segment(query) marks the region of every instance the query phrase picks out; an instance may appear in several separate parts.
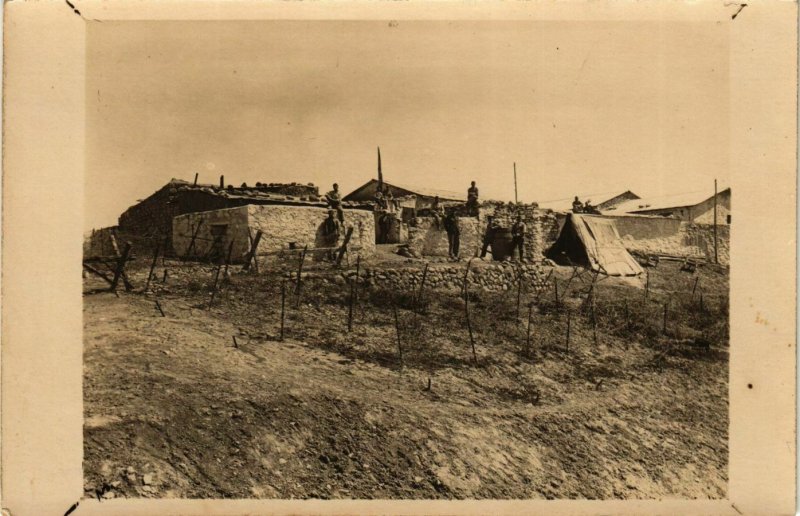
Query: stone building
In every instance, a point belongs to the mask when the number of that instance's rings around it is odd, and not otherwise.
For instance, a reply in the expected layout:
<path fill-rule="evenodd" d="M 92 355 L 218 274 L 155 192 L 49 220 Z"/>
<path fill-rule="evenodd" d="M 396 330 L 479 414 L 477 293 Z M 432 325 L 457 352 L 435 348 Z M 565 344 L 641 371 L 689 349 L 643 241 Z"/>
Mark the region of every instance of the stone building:
<path fill-rule="evenodd" d="M 442 203 L 449 203 L 456 202 L 461 203 L 466 202 L 467 198 L 466 193 L 466 186 L 463 193 L 459 193 L 446 190 L 441 190 L 408 186 L 402 186 L 394 182 L 390 183 L 383 180 L 383 185 L 390 191 L 395 199 L 413 199 L 413 206 L 417 211 L 429 207 L 437 195 Z M 345 201 L 360 202 L 373 202 L 379 183 L 378 179 L 372 179 L 360 187 L 354 190 L 343 198 Z"/>
<path fill-rule="evenodd" d="M 330 242 L 323 233 L 323 222 L 328 215 L 328 209 L 320 206 L 278 205 L 258 205 L 251 204 L 225 209 L 183 214 L 175 217 L 172 224 L 172 239 L 175 255 L 183 257 L 218 258 L 227 253 L 232 241 L 231 258 L 232 263 L 241 263 L 250 249 L 250 241 L 260 229 L 262 233 L 257 252 L 260 256 L 269 255 L 289 254 L 306 246 L 311 250 L 310 258 L 320 260 L 330 254 L 325 248 L 330 248 Z M 346 208 L 344 216 L 345 222 L 341 237 L 349 227 L 354 228 L 348 247 L 352 256 L 359 254 L 363 257 L 371 256 L 375 251 L 375 233 L 374 218 L 371 211 Z M 340 237 L 337 245 L 343 243 Z"/>
<path fill-rule="evenodd" d="M 606 210 L 603 214 L 632 214 L 657 216 L 675 218 L 683 221 L 701 224 L 714 224 L 714 195 L 709 196 L 708 192 L 700 191 L 681 194 L 631 200 L 618 205 L 611 210 Z M 717 225 L 731 224 L 731 188 L 726 188 L 716 194 L 717 214 Z"/>
<path fill-rule="evenodd" d="M 210 211 L 247 205 L 274 205 L 320 207 L 328 206 L 319 193 L 318 188 L 312 184 L 291 183 L 287 184 L 257 184 L 253 186 L 224 186 L 222 178 L 219 185 L 195 184 L 177 179 L 173 179 L 160 189 L 145 199 L 141 200 L 120 215 L 116 230 L 127 240 L 132 240 L 138 249 L 152 247 L 166 238 L 168 250 L 172 248 L 172 218 L 185 214 Z M 343 203 L 346 208 L 357 206 L 353 203 Z"/>

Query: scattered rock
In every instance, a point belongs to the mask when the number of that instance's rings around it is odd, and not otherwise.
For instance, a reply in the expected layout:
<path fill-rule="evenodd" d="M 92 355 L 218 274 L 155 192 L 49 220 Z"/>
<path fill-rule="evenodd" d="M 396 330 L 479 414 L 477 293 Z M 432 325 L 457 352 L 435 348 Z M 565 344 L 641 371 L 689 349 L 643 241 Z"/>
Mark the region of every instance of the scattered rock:
<path fill-rule="evenodd" d="M 142 478 L 142 483 L 147 486 L 152 484 L 153 480 L 153 475 L 151 474 L 144 474 Z"/>

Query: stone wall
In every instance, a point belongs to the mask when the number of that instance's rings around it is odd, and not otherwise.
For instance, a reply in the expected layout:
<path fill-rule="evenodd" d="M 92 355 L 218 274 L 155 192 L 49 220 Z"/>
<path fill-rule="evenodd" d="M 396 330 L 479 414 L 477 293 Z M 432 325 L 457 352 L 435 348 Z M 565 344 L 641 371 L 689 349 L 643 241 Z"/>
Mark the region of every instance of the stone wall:
<path fill-rule="evenodd" d="M 231 253 L 231 262 L 241 263 L 249 248 L 248 205 L 231 208 L 178 215 L 173 219 L 172 234 L 173 252 L 180 257 L 206 257 L 211 253 L 214 242 L 213 230 L 214 226 L 227 226 L 225 237 L 220 240 L 220 245 L 226 254 L 232 239 L 233 247 Z M 187 253 L 191 244 L 192 236 L 197 229 L 197 234 L 192 251 L 188 256 Z"/>
<path fill-rule="evenodd" d="M 698 249 L 712 262 L 714 258 L 714 228 L 713 224 L 683 223 L 681 229 L 681 233 L 683 238 L 684 244 Z M 717 225 L 717 251 L 719 263 L 725 265 L 730 265 L 730 226 L 726 225 Z"/>
<path fill-rule="evenodd" d="M 544 281 L 549 270 L 547 266 L 536 264 L 516 264 L 508 263 L 473 261 L 467 279 L 470 290 L 481 290 L 495 292 L 513 290 L 517 289 L 518 277 L 522 279 L 524 289 L 529 292 L 534 288 L 545 288 Z M 366 285 L 381 288 L 388 288 L 401 292 L 410 292 L 419 289 L 424 271 L 424 265 L 389 268 L 378 268 L 362 267 L 360 276 Z M 425 281 L 425 290 L 455 292 L 462 291 L 467 262 L 456 264 L 430 264 Z M 343 285 L 356 274 L 354 270 L 342 272 L 311 272 L 303 274 L 303 281 L 313 282 L 318 281 Z"/>
<path fill-rule="evenodd" d="M 556 214 L 549 210 L 541 210 L 535 205 L 489 203 L 482 205 L 479 217 L 458 217 L 461 233 L 461 257 L 477 256 L 482 247 L 483 237 L 487 227 L 489 215 L 494 217 L 501 227 L 511 227 L 516 219 L 517 214 L 521 214 L 526 225 L 525 252 L 526 258 L 538 261 L 542 259 L 545 251 L 556 239 L 559 233 L 559 227 Z M 433 217 L 417 217 L 414 225 L 409 226 L 409 247 L 423 256 L 447 256 L 448 247 L 446 232 L 435 227 Z"/>
<path fill-rule="evenodd" d="M 408 244 L 410 249 L 422 256 L 448 256 L 448 241 L 446 232 L 443 227 L 443 219 L 439 228 L 432 217 L 418 217 L 408 226 Z M 465 257 L 473 257 L 479 252 L 482 244 L 483 231 L 480 220 L 475 217 L 457 217 L 460 230 L 460 256 Z"/>
<path fill-rule="evenodd" d="M 684 221 L 674 218 L 647 216 L 614 216 L 613 219 L 625 246 L 630 251 L 636 251 L 644 253 L 660 253 L 678 256 L 701 256 L 710 261 L 714 261 L 714 247 L 713 224 L 698 224 Z M 729 225 L 718 225 L 718 247 L 719 263 L 724 264 L 729 264 L 730 229 Z"/>
<path fill-rule="evenodd" d="M 282 250 L 288 250 L 291 242 L 301 249 L 306 245 L 310 248 L 330 246 L 332 242 L 325 242 L 321 232 L 321 224 L 327 216 L 328 209 L 315 207 L 278 205 L 248 205 L 240 207 L 186 214 L 175 217 L 173 221 L 173 233 L 174 253 L 179 256 L 185 256 L 190 245 L 192 235 L 202 219 L 192 253 L 193 257 L 206 257 L 211 253 L 214 240 L 214 226 L 228 225 L 220 244 L 226 252 L 233 239 L 232 263 L 241 263 L 249 250 L 250 238 L 254 238 L 258 230 L 262 231 L 258 249 L 259 255 L 275 254 Z M 366 256 L 372 255 L 375 249 L 374 224 L 372 212 L 361 210 L 345 210 L 345 227 L 353 226 L 354 230 L 350 243 L 353 252 Z M 327 254 L 321 251 L 312 253 L 311 258 L 322 259 Z M 341 238 L 335 245 L 341 245 Z"/>
<path fill-rule="evenodd" d="M 332 242 L 327 242 L 322 234 L 322 225 L 328 214 L 327 208 L 273 205 L 251 205 L 247 207 L 249 224 L 253 234 L 259 229 L 263 232 L 258 251 L 260 253 L 271 253 L 289 249 L 289 243 L 294 242 L 296 247 L 303 248 L 306 244 L 309 248 L 330 247 Z M 353 253 L 366 257 L 375 253 L 375 225 L 373 212 L 363 210 L 344 210 L 345 227 L 337 246 L 341 244 L 346 228 L 353 227 L 353 232 L 349 245 Z M 314 253 L 314 258 L 322 259 L 326 253 L 321 251 Z"/>

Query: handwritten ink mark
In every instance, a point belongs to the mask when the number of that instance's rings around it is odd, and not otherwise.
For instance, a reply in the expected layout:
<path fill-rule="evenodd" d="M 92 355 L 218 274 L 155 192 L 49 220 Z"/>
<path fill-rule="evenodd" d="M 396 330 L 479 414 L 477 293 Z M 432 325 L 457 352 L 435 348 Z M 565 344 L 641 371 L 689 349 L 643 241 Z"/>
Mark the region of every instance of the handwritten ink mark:
<path fill-rule="evenodd" d="M 68 516 L 70 514 L 78 507 L 79 503 L 79 501 L 75 503 L 65 512 L 64 516 Z"/>
<path fill-rule="evenodd" d="M 739 14 L 748 4 L 744 3 L 746 4 L 740 4 L 739 9 L 732 15 L 731 19 L 734 20 Z"/>

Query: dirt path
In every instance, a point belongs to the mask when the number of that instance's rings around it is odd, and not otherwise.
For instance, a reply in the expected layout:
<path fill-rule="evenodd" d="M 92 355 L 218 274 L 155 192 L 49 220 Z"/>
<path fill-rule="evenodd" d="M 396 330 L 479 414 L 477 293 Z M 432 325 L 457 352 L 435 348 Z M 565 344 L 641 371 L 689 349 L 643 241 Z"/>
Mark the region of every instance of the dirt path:
<path fill-rule="evenodd" d="M 238 326 L 215 310 L 200 310 L 178 296 L 162 301 L 167 316 L 162 318 L 149 299 L 136 295 L 97 294 L 85 297 L 85 471 L 87 496 L 93 496 L 105 483 L 106 496 L 184 497 L 367 498 L 587 498 L 724 497 L 727 483 L 727 362 L 696 363 L 690 370 L 640 371 L 609 377 L 598 385 L 572 379 L 559 402 L 535 405 L 513 396 L 499 396 L 490 371 L 446 369 L 437 373 L 433 393 L 423 389 L 428 376 L 417 370 L 385 367 L 296 342 L 278 342 L 256 338 L 253 328 Z"/>

